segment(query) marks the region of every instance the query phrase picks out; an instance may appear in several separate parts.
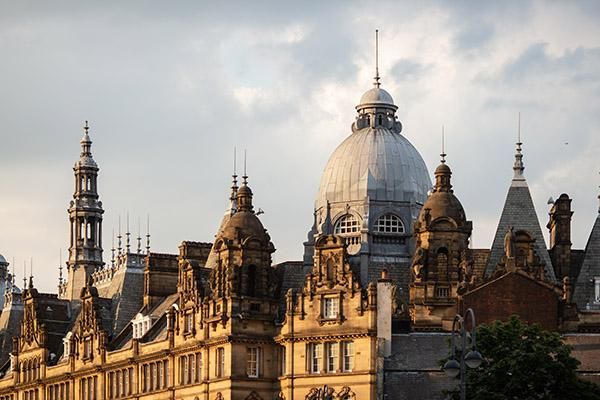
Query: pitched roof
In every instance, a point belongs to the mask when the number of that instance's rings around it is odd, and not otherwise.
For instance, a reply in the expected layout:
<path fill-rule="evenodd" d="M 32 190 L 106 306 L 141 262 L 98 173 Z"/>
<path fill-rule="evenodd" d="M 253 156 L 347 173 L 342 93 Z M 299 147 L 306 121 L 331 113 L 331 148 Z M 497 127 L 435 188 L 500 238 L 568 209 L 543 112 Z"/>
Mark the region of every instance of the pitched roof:
<path fill-rule="evenodd" d="M 573 300 L 577 305 L 579 309 L 585 309 L 588 301 L 593 308 L 594 292 L 594 285 L 593 281 L 595 277 L 600 277 L 600 213 L 596 219 L 586 245 L 583 263 L 576 281 L 573 293 Z M 596 305 L 597 308 L 600 309 L 600 305 Z"/>
<path fill-rule="evenodd" d="M 535 240 L 535 249 L 538 255 L 545 264 L 545 271 L 548 279 L 555 282 L 556 280 L 553 268 L 535 209 L 528 186 L 524 178 L 513 180 L 507 194 L 504 206 L 494 239 L 485 272 L 488 277 L 495 270 L 499 261 L 504 253 L 504 236 L 511 225 L 516 230 L 524 230 L 529 232 Z"/>

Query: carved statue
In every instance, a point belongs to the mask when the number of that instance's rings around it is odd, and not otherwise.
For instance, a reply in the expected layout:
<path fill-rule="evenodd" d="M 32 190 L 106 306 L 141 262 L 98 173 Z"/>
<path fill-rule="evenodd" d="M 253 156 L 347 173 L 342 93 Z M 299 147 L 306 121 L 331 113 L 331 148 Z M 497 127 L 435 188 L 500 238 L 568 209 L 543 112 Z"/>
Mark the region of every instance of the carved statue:
<path fill-rule="evenodd" d="M 460 281 L 463 282 L 470 282 L 472 278 L 474 266 L 474 262 L 468 255 L 467 250 L 463 250 L 461 256 L 461 261 L 459 265 Z"/>
<path fill-rule="evenodd" d="M 572 286 L 570 280 L 571 279 L 567 276 L 566 275 L 563 279 L 563 300 L 568 303 L 570 301 L 571 297 Z"/>
<path fill-rule="evenodd" d="M 515 237 L 514 233 L 513 228 L 514 227 L 510 226 L 505 235 L 504 240 L 504 249 L 506 257 L 507 258 L 514 258 L 515 256 Z"/>
<path fill-rule="evenodd" d="M 415 252 L 412 262 L 411 266 L 415 282 L 420 282 L 422 279 L 422 275 L 421 273 L 424 266 L 426 253 L 422 247 L 418 247 Z"/>

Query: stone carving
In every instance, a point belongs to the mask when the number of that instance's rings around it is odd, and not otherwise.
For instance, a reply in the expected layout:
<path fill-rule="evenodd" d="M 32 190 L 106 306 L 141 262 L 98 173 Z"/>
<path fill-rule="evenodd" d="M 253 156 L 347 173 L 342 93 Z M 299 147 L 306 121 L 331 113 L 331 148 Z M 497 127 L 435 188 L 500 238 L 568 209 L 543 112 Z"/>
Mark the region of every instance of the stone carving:
<path fill-rule="evenodd" d="M 425 262 L 426 251 L 422 247 L 418 247 L 415 252 L 412 262 L 411 266 L 413 274 L 414 280 L 416 282 L 422 282 L 422 272 Z"/>
<path fill-rule="evenodd" d="M 348 386 L 344 386 L 339 392 L 338 395 L 338 399 L 341 400 L 355 400 L 356 398 L 355 394 Z"/>
<path fill-rule="evenodd" d="M 506 257 L 507 258 L 514 258 L 515 256 L 515 237 L 514 233 L 513 228 L 514 227 L 510 226 L 505 235 L 504 240 L 504 249 Z"/>

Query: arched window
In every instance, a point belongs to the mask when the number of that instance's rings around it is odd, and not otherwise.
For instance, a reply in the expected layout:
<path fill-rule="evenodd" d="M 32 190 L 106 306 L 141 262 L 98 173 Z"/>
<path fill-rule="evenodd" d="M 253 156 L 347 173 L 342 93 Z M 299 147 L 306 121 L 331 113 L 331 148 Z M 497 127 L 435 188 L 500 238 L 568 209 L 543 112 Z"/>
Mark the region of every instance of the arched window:
<path fill-rule="evenodd" d="M 378 124 L 379 126 L 383 125 L 383 118 L 381 114 L 379 115 L 378 116 Z"/>
<path fill-rule="evenodd" d="M 347 214 L 343 216 L 336 222 L 334 230 L 335 234 L 350 234 L 359 232 L 360 228 L 360 223 L 356 217 L 350 214 Z"/>
<path fill-rule="evenodd" d="M 405 228 L 403 223 L 401 219 L 397 216 L 393 214 L 385 214 L 377 219 L 374 225 L 374 231 L 378 233 L 405 233 Z"/>

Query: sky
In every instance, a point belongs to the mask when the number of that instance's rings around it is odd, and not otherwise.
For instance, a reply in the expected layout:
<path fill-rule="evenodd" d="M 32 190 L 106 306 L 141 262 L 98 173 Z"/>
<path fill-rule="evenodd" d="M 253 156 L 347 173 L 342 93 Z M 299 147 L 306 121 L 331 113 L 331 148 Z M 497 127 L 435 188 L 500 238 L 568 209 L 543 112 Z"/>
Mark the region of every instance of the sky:
<path fill-rule="evenodd" d="M 116 2 L 57 1 L 50 2 L 0 1 L 0 253 L 16 265 L 17 278 L 22 279 L 24 262 L 32 263 L 35 285 L 42 290 L 56 292 L 61 252 L 64 263 L 69 240 L 67 208 L 74 190 L 73 165 L 78 158 L 84 120 L 90 120 L 93 155 L 100 167 L 99 190 L 104 209 L 105 261 L 110 259 L 111 236 L 121 216 L 123 232 L 127 213 L 133 235 L 145 234 L 145 216 L 150 215 L 152 251 L 175 254 L 182 240 L 212 242 L 228 202 L 234 147 L 247 153 L 247 170 L 256 206 L 266 211 L 260 217 L 277 249 L 273 261 L 301 260 L 321 173 L 331 153 L 349 134 L 359 96 L 371 87 L 374 70 L 374 30 L 380 30 L 380 70 L 382 86 L 393 95 L 405 135 L 420 152 L 431 172 L 439 162 L 441 126 L 445 125 L 447 161 L 453 171 L 453 186 L 474 226 L 473 247 L 490 248 L 512 175 L 518 116 L 520 111 L 526 175 L 542 227 L 547 223 L 548 199 L 567 192 L 573 199 L 572 240 L 575 248 L 584 248 L 597 212 L 600 177 L 600 5 L 597 1 L 522 1 L 495 2 L 445 1 L 405 2 L 400 1 L 256 2 L 140 1 Z"/>

